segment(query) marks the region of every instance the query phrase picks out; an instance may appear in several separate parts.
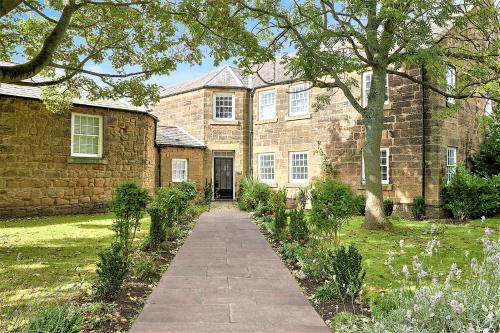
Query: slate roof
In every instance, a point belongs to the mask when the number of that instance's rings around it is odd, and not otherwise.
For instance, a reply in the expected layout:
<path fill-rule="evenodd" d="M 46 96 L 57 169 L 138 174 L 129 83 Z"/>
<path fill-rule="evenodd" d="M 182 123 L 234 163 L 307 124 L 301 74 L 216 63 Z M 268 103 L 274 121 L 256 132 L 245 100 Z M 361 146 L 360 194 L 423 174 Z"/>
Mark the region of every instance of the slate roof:
<path fill-rule="evenodd" d="M 147 113 L 147 109 L 143 107 L 137 107 L 120 100 L 103 99 L 97 100 L 90 100 L 83 97 L 81 98 L 73 99 L 73 104 L 78 105 L 106 108 L 130 111 L 141 112 Z M 22 85 L 0 83 L 0 95 L 12 96 L 36 99 L 40 99 L 41 87 L 20 86 Z M 37 82 L 41 82 L 48 79 L 36 75 L 34 78 L 25 81 Z M 0 61 L 1 66 L 13 65 L 13 63 Z"/>
<path fill-rule="evenodd" d="M 251 76 L 245 75 L 241 69 L 230 66 L 224 66 L 190 81 L 166 87 L 160 91 L 160 97 L 165 97 L 209 87 L 218 87 L 241 88 L 248 89 L 261 87 L 266 85 L 286 82 L 295 80 L 292 76 L 288 75 L 285 67 L 280 58 L 278 58 L 274 61 L 267 62 L 254 68 L 254 72 Z"/>
<path fill-rule="evenodd" d="M 198 89 L 206 87 L 230 87 L 247 88 L 248 84 L 241 71 L 237 68 L 229 66 L 224 66 L 191 81 L 166 87 L 160 91 L 160 97 L 164 97 Z"/>
<path fill-rule="evenodd" d="M 159 146 L 186 147 L 199 148 L 205 148 L 206 146 L 199 140 L 190 134 L 182 128 L 178 126 L 158 126 L 156 133 L 156 144 Z"/>

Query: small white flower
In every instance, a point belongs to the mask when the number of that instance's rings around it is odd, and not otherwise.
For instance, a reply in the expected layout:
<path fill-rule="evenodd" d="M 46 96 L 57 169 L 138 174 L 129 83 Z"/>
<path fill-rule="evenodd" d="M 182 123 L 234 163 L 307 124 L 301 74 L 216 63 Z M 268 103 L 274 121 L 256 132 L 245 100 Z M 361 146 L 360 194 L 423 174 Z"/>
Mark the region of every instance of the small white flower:
<path fill-rule="evenodd" d="M 450 305 L 454 311 L 458 314 L 461 314 L 465 309 L 463 304 L 455 300 L 451 300 L 450 303 Z"/>
<path fill-rule="evenodd" d="M 481 222 L 485 222 L 486 219 L 484 215 L 482 216 L 481 217 Z"/>
<path fill-rule="evenodd" d="M 410 274 L 409 271 L 408 267 L 409 266 L 405 265 L 402 267 L 402 271 L 405 277 L 408 278 L 409 274 Z"/>

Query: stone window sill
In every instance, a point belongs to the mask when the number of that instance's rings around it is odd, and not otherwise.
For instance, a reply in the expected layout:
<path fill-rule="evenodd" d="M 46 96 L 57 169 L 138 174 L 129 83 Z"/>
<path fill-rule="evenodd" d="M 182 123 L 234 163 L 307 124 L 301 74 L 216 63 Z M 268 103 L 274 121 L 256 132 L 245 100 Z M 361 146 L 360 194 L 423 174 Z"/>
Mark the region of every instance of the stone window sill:
<path fill-rule="evenodd" d="M 234 126 L 239 125 L 239 121 L 237 120 L 226 121 L 210 120 L 209 123 L 211 125 L 215 125 L 230 126 Z"/>
<path fill-rule="evenodd" d="M 260 120 L 255 121 L 254 124 L 257 125 L 272 123 L 276 123 L 278 121 L 277 117 L 273 118 Z"/>
<path fill-rule="evenodd" d="M 272 188 L 277 188 L 278 186 L 276 182 L 264 182 L 264 184 L 265 184 Z"/>
<path fill-rule="evenodd" d="M 384 110 L 392 110 L 393 108 L 392 103 L 388 102 L 390 103 L 384 103 Z"/>
<path fill-rule="evenodd" d="M 307 186 L 308 182 L 290 182 L 285 185 L 286 188 L 302 188 L 306 186 Z"/>
<path fill-rule="evenodd" d="M 108 164 L 108 160 L 105 158 L 84 157 L 81 157 L 69 156 L 67 159 L 67 163 L 72 164 Z"/>
<path fill-rule="evenodd" d="M 382 186 L 382 190 L 385 191 L 392 191 L 393 189 L 393 184 L 383 184 Z M 361 184 L 358 186 L 358 190 L 365 190 L 366 188 L 367 187 L 363 184 Z"/>
<path fill-rule="evenodd" d="M 288 121 L 293 121 L 298 120 L 309 119 L 311 118 L 311 114 L 309 112 L 308 114 L 293 116 L 289 116 L 285 117 L 285 120 Z"/>

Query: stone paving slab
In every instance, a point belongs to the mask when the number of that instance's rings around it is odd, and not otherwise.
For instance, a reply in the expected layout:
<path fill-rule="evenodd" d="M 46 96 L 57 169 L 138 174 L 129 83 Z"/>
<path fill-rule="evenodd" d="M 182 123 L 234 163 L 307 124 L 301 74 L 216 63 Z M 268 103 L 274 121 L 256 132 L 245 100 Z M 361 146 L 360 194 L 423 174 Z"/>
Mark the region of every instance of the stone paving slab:
<path fill-rule="evenodd" d="M 148 299 L 144 308 L 129 332 L 136 333 L 224 333 L 228 332 L 241 333 L 326 333 L 330 330 L 305 297 L 294 279 L 255 225 L 250 220 L 248 214 L 242 212 L 226 210 L 216 210 L 211 212 L 202 214 L 193 231 L 179 251 L 166 272 Z"/>

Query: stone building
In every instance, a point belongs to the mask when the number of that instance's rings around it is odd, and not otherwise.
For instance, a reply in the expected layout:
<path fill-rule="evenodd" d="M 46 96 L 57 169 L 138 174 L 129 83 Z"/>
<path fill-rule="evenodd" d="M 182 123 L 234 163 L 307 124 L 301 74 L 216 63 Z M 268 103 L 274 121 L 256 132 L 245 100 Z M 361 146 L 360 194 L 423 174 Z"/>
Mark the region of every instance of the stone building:
<path fill-rule="evenodd" d="M 278 61 L 264 64 L 256 75 L 246 78 L 238 68 L 226 66 L 192 81 L 163 89 L 159 103 L 151 111 L 159 120 L 159 126 L 180 126 L 205 145 L 203 175 L 205 181 L 212 182 L 215 199 L 235 199 L 237 183 L 244 175 L 252 175 L 274 187 L 286 187 L 290 196 L 324 171 L 325 165 L 331 165 L 336 169 L 338 178 L 348 183 L 360 194 L 365 190 L 362 157 L 364 131 L 362 119 L 340 91 L 331 92 L 331 103 L 321 110 L 315 110 L 313 106 L 317 96 L 329 93 L 319 88 L 310 88 L 308 82 L 299 82 L 289 75 Z M 454 102 L 431 92 L 417 84 L 396 76 L 388 75 L 384 130 L 381 146 L 381 170 L 384 195 L 393 199 L 397 208 L 404 210 L 411 204 L 414 196 L 423 195 L 430 215 L 434 208 L 437 213 L 442 203 L 440 196 L 442 186 L 453 173 L 458 163 L 466 161 L 476 150 L 481 137 L 478 132 L 478 116 L 484 114 L 484 104 L 476 100 L 467 101 L 457 115 L 447 118 L 440 117 L 440 112 L 447 104 Z M 359 90 L 354 93 L 363 102 L 368 94 L 371 72 L 358 74 Z M 422 76 L 422 68 L 411 69 L 414 76 Z M 455 79 L 452 72 L 447 79 Z"/>
<path fill-rule="evenodd" d="M 104 211 L 112 197 L 115 185 L 121 182 L 130 180 L 152 189 L 157 183 L 155 138 L 156 118 L 143 110 L 115 101 L 91 101 L 83 99 L 74 101 L 72 111 L 61 114 L 55 114 L 48 111 L 40 100 L 40 89 L 6 84 L 0 84 L 0 218 L 20 216 L 64 214 Z"/>

